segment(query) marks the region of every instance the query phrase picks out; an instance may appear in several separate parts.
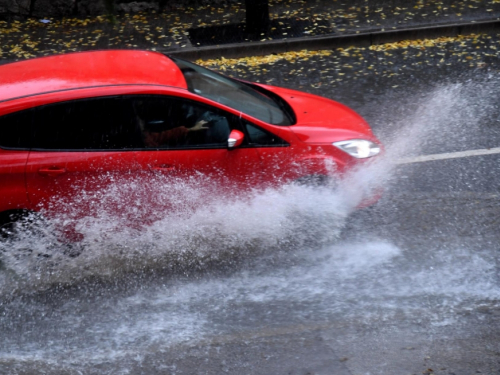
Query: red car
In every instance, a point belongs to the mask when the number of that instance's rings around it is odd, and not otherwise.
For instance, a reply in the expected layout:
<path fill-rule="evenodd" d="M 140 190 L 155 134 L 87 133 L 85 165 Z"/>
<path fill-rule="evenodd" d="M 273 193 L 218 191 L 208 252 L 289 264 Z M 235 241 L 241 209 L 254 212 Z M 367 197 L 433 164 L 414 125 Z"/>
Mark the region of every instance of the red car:
<path fill-rule="evenodd" d="M 379 154 L 382 147 L 366 122 L 352 110 L 334 101 L 302 92 L 232 79 L 185 61 L 154 52 L 116 50 L 77 53 L 39 58 L 0 66 L 0 222 L 6 223 L 24 213 L 50 209 L 50 202 L 59 198 L 71 199 L 84 191 L 96 192 L 105 188 L 107 181 L 151 174 L 164 174 L 184 178 L 195 174 L 226 182 L 234 189 L 282 184 L 294 181 L 322 181 L 330 177 L 340 177 L 348 170 Z"/>

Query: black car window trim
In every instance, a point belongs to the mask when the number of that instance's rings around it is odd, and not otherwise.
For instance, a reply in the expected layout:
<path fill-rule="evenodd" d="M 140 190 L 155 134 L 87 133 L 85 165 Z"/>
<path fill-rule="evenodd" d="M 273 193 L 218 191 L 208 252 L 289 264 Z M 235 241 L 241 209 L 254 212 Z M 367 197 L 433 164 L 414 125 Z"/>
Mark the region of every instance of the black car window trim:
<path fill-rule="evenodd" d="M 0 148 L 1 150 L 10 151 L 28 151 L 33 150 L 30 148 L 21 148 L 11 147 L 1 146 L 0 144 Z"/>
<path fill-rule="evenodd" d="M 239 146 L 242 148 L 273 148 L 288 147 L 291 145 L 282 138 L 271 132 L 245 119 L 241 118 L 239 126 L 244 134 L 246 141 L 245 145 Z M 265 144 L 251 143 L 250 140 L 251 139 L 248 133 L 246 126 L 241 121 L 246 121 L 251 125 L 264 132 L 275 137 L 283 142 L 282 144 Z"/>
<path fill-rule="evenodd" d="M 45 152 L 69 152 L 67 153 L 75 152 L 83 153 L 85 152 L 94 153 L 98 152 L 105 153 L 115 152 L 113 153 L 122 152 L 137 152 L 160 151 L 170 151 L 193 150 L 204 150 L 223 149 L 227 149 L 227 146 L 220 146 L 208 147 L 204 146 L 196 147 L 191 146 L 189 147 L 184 147 L 165 149 L 167 148 L 133 148 L 111 149 L 52 149 L 32 148 L 26 151 Z M 20 150 L 19 148 L 15 150 Z"/>

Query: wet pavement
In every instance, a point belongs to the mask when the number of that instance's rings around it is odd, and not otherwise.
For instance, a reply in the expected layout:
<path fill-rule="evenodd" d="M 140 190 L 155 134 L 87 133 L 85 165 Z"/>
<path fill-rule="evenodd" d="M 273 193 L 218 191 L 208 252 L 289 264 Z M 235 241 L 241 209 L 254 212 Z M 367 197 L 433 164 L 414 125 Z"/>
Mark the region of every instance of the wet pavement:
<path fill-rule="evenodd" d="M 159 231 L 147 238 L 98 236 L 93 247 L 88 249 L 98 261 L 95 267 L 78 268 L 78 263 L 64 265 L 71 276 L 65 283 L 39 284 L 37 270 L 16 262 L 6 280 L 15 285 L 29 279 L 32 283 L 22 288 L 0 289 L 0 372 L 8 374 L 43 372 L 50 374 L 223 374 L 395 374 L 438 374 L 447 375 L 494 374 L 500 372 L 500 297 L 499 260 L 500 175 L 498 154 L 409 163 L 390 167 L 392 161 L 423 155 L 492 148 L 500 146 L 500 68 L 498 36 L 481 34 L 465 37 L 421 40 L 361 48 L 356 47 L 314 52 L 298 52 L 245 59 L 198 61 L 205 65 L 236 77 L 299 89 L 343 102 L 366 117 L 387 147 L 388 161 L 374 174 L 364 170 L 354 180 L 360 184 L 380 183 L 386 188 L 383 199 L 373 207 L 356 212 L 348 218 L 338 240 L 321 246 L 304 244 L 296 249 L 270 245 L 282 240 L 277 234 L 288 221 L 278 215 L 289 204 L 323 229 L 324 217 L 311 214 L 320 207 L 337 208 L 336 194 L 313 193 L 294 195 L 275 193 L 255 197 L 247 206 L 222 201 L 211 211 L 210 218 L 220 229 L 201 238 L 211 260 L 205 268 L 189 268 L 197 262 L 186 254 L 180 271 L 162 262 L 164 252 L 186 252 Z M 185 223 L 188 228 L 206 225 L 206 217 L 192 217 Z M 149 252 L 154 255 L 149 264 L 134 258 L 134 250 L 143 258 Z M 162 224 L 165 231 L 179 219 L 166 217 Z M 245 222 L 233 231 L 226 221 Z M 245 246 L 235 249 L 233 238 L 239 238 Z M 168 269 L 164 273 L 146 272 L 155 267 Z M 125 264 L 135 272 L 118 272 Z M 257 255 L 238 258 L 234 252 Z M 92 276 L 78 279 L 79 272 Z M 315 239 L 304 230 L 305 239 Z"/>
<path fill-rule="evenodd" d="M 119 48 L 136 48 L 156 50 L 168 53 L 199 46 L 197 42 L 191 42 L 189 30 L 212 26 L 219 26 L 242 23 L 246 17 L 244 3 L 240 1 L 223 1 L 211 4 L 204 2 L 192 1 L 190 2 L 170 2 L 163 11 L 153 10 L 136 13 L 118 13 L 114 22 L 110 22 L 107 16 L 98 16 L 79 18 L 32 18 L 25 20 L 0 21 L 0 60 L 9 61 L 59 53 L 96 49 Z M 258 42 L 265 42 L 274 39 L 285 40 L 290 37 L 286 29 L 290 28 L 290 34 L 295 36 L 336 35 L 344 35 L 408 27 L 433 26 L 441 24 L 491 20 L 498 20 L 500 16 L 500 3 L 496 0 L 430 1 L 376 0 L 336 1 L 318 0 L 270 1 L 270 15 L 273 22 L 277 23 L 269 36 L 263 36 Z M 210 38 L 203 38 L 205 45 Z"/>
<path fill-rule="evenodd" d="M 98 236 L 90 251 L 97 261 L 95 267 L 78 267 L 77 260 L 64 266 L 71 277 L 63 282 L 41 283 L 37 278 L 40 270 L 19 263 L 0 271 L 6 284 L 0 284 L 0 374 L 221 374 L 336 374 L 340 375 L 393 374 L 495 374 L 500 372 L 500 296 L 499 261 L 500 175 L 498 154 L 405 164 L 383 168 L 378 177 L 386 190 L 383 199 L 374 207 L 356 212 L 348 219 L 338 240 L 323 246 L 304 246 L 288 249 L 267 245 L 275 239 L 268 227 L 279 233 L 283 219 L 270 220 L 268 206 L 279 201 L 273 210 L 278 212 L 296 197 L 277 194 L 256 197 L 249 206 L 239 205 L 246 225 L 234 231 L 213 231 L 200 239 L 210 261 L 205 267 L 190 267 L 201 262 L 159 232 L 152 238 Z M 239 78 L 306 91 L 343 102 L 363 115 L 387 146 L 390 161 L 422 155 L 494 148 L 500 146 L 500 36 L 493 34 L 474 35 L 405 41 L 374 46 L 296 52 L 238 59 L 205 60 L 198 63 Z M 118 14 L 115 26 L 104 17 L 54 20 L 46 25 L 35 21 L 3 23 L 1 59 L 8 60 L 75 50 L 116 47 L 169 49 L 190 48 L 186 29 L 195 25 L 236 22 L 244 19 L 241 4 L 234 2 L 229 8 L 203 5 L 171 8 L 165 13 Z M 334 11 L 329 2 L 271 2 L 272 17 L 301 17 L 305 9 L 319 20 L 328 20 L 334 33 L 355 32 L 366 27 L 389 27 L 430 22 L 472 20 L 499 13 L 499 1 L 453 2 L 334 2 Z M 306 198 L 315 198 L 321 206 L 336 207 L 335 195 L 301 196 L 294 208 L 324 226 L 323 217 L 314 218 Z M 216 224 L 223 224 L 235 206 L 222 200 L 209 217 Z M 179 252 L 181 265 L 162 264 L 171 252 Z M 186 220 L 186 227 L 206 226 L 205 217 Z M 357 177 L 358 183 L 373 183 L 368 172 Z M 242 238 L 247 246 L 235 250 L 232 238 Z M 165 232 L 179 218 L 165 217 Z M 149 252 L 155 255 L 147 261 L 137 261 Z M 264 245 L 254 236 L 266 233 Z M 237 252 L 256 256 L 236 256 Z"/>

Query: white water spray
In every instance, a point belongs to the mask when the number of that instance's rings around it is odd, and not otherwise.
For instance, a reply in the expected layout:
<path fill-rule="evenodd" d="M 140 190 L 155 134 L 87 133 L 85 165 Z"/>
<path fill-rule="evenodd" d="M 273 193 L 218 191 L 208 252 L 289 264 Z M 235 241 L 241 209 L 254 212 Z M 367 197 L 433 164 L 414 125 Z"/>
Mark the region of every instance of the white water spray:
<path fill-rule="evenodd" d="M 385 135 L 387 148 L 383 158 L 353 172 L 334 190 L 293 186 L 253 193 L 244 200 L 224 199 L 217 196 L 217 186 L 201 188 L 199 182 L 161 181 L 169 190 L 154 190 L 159 181 L 147 182 L 147 192 L 181 209 L 158 214 L 148 225 L 136 227 L 124 225 L 107 206 L 112 207 L 141 182 L 130 185 L 117 184 L 97 198 L 83 195 L 79 199 L 92 209 L 93 215 L 76 220 L 76 230 L 85 235 L 79 256 L 68 257 L 63 246 L 50 234 L 3 243 L 0 250 L 28 250 L 26 257 L 5 255 L 1 295 L 6 297 L 10 286 L 25 292 L 35 290 L 33 300 L 14 297 L 2 306 L 4 313 L 0 328 L 4 338 L 0 348 L 0 369 L 21 363 L 21 369 L 42 368 L 55 372 L 69 369 L 84 372 L 99 364 L 103 373 L 125 373 L 134 366 L 141 367 L 149 353 L 159 353 L 160 357 L 179 344 L 192 345 L 219 337 L 244 337 L 248 331 L 307 324 L 339 322 L 345 325 L 380 324 L 401 320 L 428 322 L 434 327 L 455 324 L 460 318 L 458 311 L 470 309 L 477 302 L 493 305 L 500 299 L 495 258 L 496 246 L 476 248 L 426 237 L 420 243 L 397 246 L 390 241 L 367 235 L 365 226 L 354 227 L 355 239 L 334 241 L 345 218 L 366 194 L 385 187 L 385 201 L 389 202 L 399 176 L 392 160 L 454 145 L 469 139 L 471 132 L 479 131 L 480 118 L 489 114 L 490 102 L 476 91 L 469 93 L 475 84 L 441 87 L 418 101 L 414 115 L 392 122 L 405 125 L 400 133 Z M 240 269 L 236 266 L 230 275 L 210 277 L 195 273 L 185 279 L 163 277 L 137 285 L 86 290 L 82 280 L 90 276 L 125 283 L 130 273 L 153 269 L 195 269 L 206 264 L 231 266 L 240 256 L 255 259 L 251 267 Z M 68 296 L 51 286 L 61 282 L 84 290 Z M 56 303 L 38 302 L 37 297 L 45 288 Z M 140 215 L 141 204 L 137 204 L 124 217 Z M 75 212 L 70 212 L 55 220 L 68 221 Z M 143 194 L 135 192 L 139 203 Z M 184 210 L 183 202 L 190 202 Z M 38 257 L 48 253 L 49 258 Z"/>

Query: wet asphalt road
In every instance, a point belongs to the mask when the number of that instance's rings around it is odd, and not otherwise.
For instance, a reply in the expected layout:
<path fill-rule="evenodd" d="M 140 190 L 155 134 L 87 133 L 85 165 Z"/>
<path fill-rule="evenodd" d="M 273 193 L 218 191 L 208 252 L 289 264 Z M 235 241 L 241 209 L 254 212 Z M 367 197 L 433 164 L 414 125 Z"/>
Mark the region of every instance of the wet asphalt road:
<path fill-rule="evenodd" d="M 340 241 L 342 245 L 369 238 L 383 239 L 403 250 L 402 264 L 388 267 L 383 277 L 370 279 L 367 283 L 383 283 L 388 280 L 401 280 L 401 289 L 420 288 L 409 280 L 425 268 L 427 281 L 442 291 L 406 296 L 410 300 L 414 299 L 419 308 L 407 310 L 405 298 L 391 301 L 401 309 L 393 315 L 377 311 L 363 311 L 355 319 L 348 313 L 319 322 L 311 303 L 310 321 L 278 328 L 272 326 L 229 339 L 231 343 L 218 343 L 196 348 L 218 348 L 218 355 L 202 350 L 180 362 L 187 374 L 193 363 L 199 373 L 229 372 L 234 373 L 325 374 L 500 374 L 500 307 L 497 293 L 500 287 L 498 254 L 500 249 L 500 155 L 487 155 L 399 165 L 390 175 L 385 196 L 375 207 L 355 213 L 350 219 Z M 283 61 L 270 65 L 262 64 L 252 67 L 237 65 L 222 71 L 241 78 L 299 89 L 338 100 L 360 112 L 372 125 L 375 132 L 397 156 L 436 154 L 498 147 L 500 143 L 499 71 L 500 64 L 497 56 L 489 56 L 491 44 L 477 49 L 477 44 L 452 43 L 438 48 L 422 48 L 418 50 L 390 49 L 389 56 L 379 51 L 357 51 L 365 60 L 361 67 L 352 69 L 355 52 L 343 59 L 339 55 Z M 471 288 L 469 296 L 447 311 L 445 296 L 454 287 Z M 488 287 L 476 294 L 473 278 L 480 278 L 489 272 Z M 463 265 L 474 262 L 474 256 L 481 254 L 489 267 Z M 472 49 L 482 60 L 473 64 L 465 58 Z M 279 309 L 274 303 L 261 305 L 272 314 Z M 363 304 L 358 300 L 352 302 L 352 310 L 362 309 Z M 206 358 L 216 369 L 205 369 L 202 360 Z M 307 304 L 299 308 L 309 311 Z"/>
<path fill-rule="evenodd" d="M 245 20 L 245 6 L 243 1 L 212 1 L 195 0 L 191 1 L 167 1 L 164 11 L 152 10 L 129 14 L 131 8 L 147 9 L 156 3 L 137 2 L 126 2 L 119 4 L 123 11 L 116 14 L 115 22 L 109 22 L 107 16 L 67 17 L 73 12 L 64 6 L 54 6 L 54 17 L 47 18 L 48 14 L 40 14 L 20 20 L 14 19 L 9 21 L 0 19 L 0 62 L 18 60 L 57 53 L 114 48 L 140 48 L 170 53 L 194 46 L 198 43 L 189 39 L 189 29 L 240 23 Z M 260 41 L 289 38 L 291 34 L 307 36 L 330 34 L 339 35 L 399 28 L 497 19 L 500 11 L 500 4 L 495 0 L 369 0 L 342 1 L 318 0 L 271 0 L 269 4 L 271 18 L 286 22 L 297 19 L 310 21 L 306 31 L 295 27 L 284 33 L 273 33 Z"/>
<path fill-rule="evenodd" d="M 336 244 L 322 248 L 273 255 L 218 268 L 216 261 L 208 272 L 193 272 L 172 282 L 167 274 L 158 277 L 118 278 L 105 284 L 77 284 L 65 289 L 55 288 L 25 296 L 3 294 L 0 310 L 0 373 L 15 374 L 45 373 L 50 374 L 329 374 L 350 375 L 373 374 L 500 374 L 500 284 L 498 255 L 500 248 L 500 155 L 496 154 L 399 165 L 384 175 L 386 194 L 376 206 L 352 214 Z M 358 68 L 338 54 L 279 62 L 268 66 L 227 68 L 226 72 L 244 78 L 308 91 L 343 102 L 361 113 L 372 125 L 394 159 L 415 156 L 500 147 L 500 63 L 497 56 L 488 56 L 491 44 L 478 45 L 460 45 L 460 41 L 434 49 L 409 50 L 410 57 L 395 49 L 389 57 L 378 51 L 350 51 L 349 55 L 360 55 L 368 61 Z M 481 62 L 455 56 L 461 49 L 473 48 Z M 448 54 L 443 65 L 439 53 Z"/>

